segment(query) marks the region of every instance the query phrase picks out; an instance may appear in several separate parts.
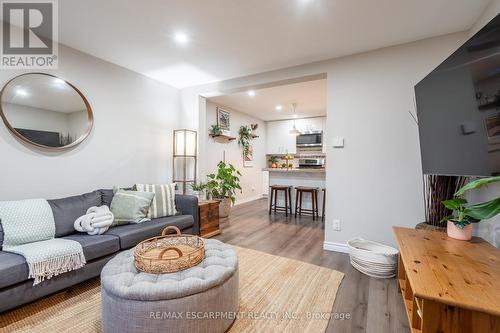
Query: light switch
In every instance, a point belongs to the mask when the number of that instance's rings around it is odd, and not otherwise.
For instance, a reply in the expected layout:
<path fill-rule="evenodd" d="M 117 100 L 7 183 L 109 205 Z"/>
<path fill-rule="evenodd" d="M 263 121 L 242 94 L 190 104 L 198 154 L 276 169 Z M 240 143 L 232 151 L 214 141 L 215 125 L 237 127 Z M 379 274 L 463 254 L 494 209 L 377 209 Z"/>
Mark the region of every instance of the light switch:
<path fill-rule="evenodd" d="M 336 148 L 343 148 L 344 146 L 344 139 L 345 138 L 336 136 L 336 137 L 333 138 L 333 147 Z"/>
<path fill-rule="evenodd" d="M 473 122 L 472 122 L 468 121 L 470 122 L 465 122 L 461 124 L 462 134 L 464 135 L 468 135 L 473 134 L 476 132 L 477 128 L 476 124 Z"/>

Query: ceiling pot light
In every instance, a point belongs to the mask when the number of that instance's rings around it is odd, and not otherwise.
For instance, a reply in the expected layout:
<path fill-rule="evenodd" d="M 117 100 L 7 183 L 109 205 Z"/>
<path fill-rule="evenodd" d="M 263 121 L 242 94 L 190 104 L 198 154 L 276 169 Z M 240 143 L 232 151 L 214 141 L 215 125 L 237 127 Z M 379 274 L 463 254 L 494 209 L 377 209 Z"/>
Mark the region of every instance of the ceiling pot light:
<path fill-rule="evenodd" d="M 189 42 L 189 38 L 186 33 L 180 32 L 176 32 L 174 36 L 174 40 L 179 44 L 184 45 L 188 43 Z"/>
<path fill-rule="evenodd" d="M 251 90 L 250 89 L 247 93 L 249 97 L 250 95 L 252 97 L 256 95 L 255 91 Z"/>
<path fill-rule="evenodd" d="M 275 108 L 276 111 L 281 111 L 282 109 L 282 105 L 277 105 Z"/>
<path fill-rule="evenodd" d="M 289 134 L 293 136 L 297 136 L 301 134 L 300 133 L 296 127 L 296 124 L 294 119 L 293 126 L 293 127 L 289 132 Z M 292 107 L 294 115 L 294 118 L 295 118 L 296 118 L 296 112 L 295 108 L 296 104 L 294 103 L 293 102 Z"/>

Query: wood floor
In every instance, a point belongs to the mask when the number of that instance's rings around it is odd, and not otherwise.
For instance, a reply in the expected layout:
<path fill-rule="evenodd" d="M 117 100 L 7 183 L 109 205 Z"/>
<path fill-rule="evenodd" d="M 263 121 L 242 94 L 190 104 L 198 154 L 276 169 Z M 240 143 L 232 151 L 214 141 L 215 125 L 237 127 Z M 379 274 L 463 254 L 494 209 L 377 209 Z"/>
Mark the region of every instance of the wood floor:
<path fill-rule="evenodd" d="M 267 199 L 262 199 L 234 207 L 229 218 L 222 219 L 223 233 L 214 238 L 228 243 L 306 262 L 343 272 L 345 276 L 338 292 L 333 311 L 337 313 L 349 313 L 351 318 L 347 320 L 330 320 L 327 332 L 357 332 L 386 333 L 390 332 L 401 333 L 410 332 L 401 295 L 398 292 L 396 279 L 375 279 L 360 273 L 351 266 L 347 255 L 323 250 L 324 231 L 321 220 L 313 222 L 311 217 L 285 218 L 284 212 L 269 216 L 267 210 Z"/>

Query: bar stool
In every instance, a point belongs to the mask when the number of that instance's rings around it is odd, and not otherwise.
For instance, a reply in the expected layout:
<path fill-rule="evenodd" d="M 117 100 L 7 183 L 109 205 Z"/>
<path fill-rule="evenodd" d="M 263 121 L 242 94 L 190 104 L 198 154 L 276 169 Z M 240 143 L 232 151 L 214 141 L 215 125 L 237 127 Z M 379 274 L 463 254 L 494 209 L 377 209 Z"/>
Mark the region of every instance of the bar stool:
<path fill-rule="evenodd" d="M 303 213 L 308 215 L 312 215 L 314 221 L 317 216 L 319 219 L 318 206 L 318 187 L 304 187 L 300 186 L 296 187 L 295 210 L 295 218 L 297 214 L 302 215 Z M 302 198 L 304 193 L 311 193 L 312 209 L 307 209 L 301 207 L 303 202 Z"/>
<path fill-rule="evenodd" d="M 274 210 L 275 215 L 277 211 L 284 211 L 288 218 L 288 211 L 292 216 L 292 205 L 291 198 L 292 190 L 292 186 L 286 185 L 270 185 L 271 193 L 269 207 L 269 215 L 271 215 L 271 211 Z M 283 191 L 285 196 L 285 206 L 278 206 L 277 199 L 279 191 Z"/>
<path fill-rule="evenodd" d="M 326 188 L 324 188 L 322 189 L 323 193 L 322 208 L 322 221 L 326 220 L 325 219 L 325 214 L 326 198 Z"/>

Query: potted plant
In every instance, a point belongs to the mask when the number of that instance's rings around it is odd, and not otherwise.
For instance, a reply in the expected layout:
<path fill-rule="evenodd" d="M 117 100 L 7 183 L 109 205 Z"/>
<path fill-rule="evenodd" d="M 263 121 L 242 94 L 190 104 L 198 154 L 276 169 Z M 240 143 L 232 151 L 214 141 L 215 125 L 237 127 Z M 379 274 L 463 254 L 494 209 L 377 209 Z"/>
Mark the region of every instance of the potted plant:
<path fill-rule="evenodd" d="M 220 217 L 227 217 L 230 212 L 231 204 L 234 204 L 236 197 L 236 190 L 241 190 L 239 179 L 241 173 L 231 164 L 227 164 L 223 161 L 219 161 L 218 166 L 217 173 L 207 175 L 208 179 L 207 187 L 213 199 L 220 200 L 219 213 Z"/>
<path fill-rule="evenodd" d="M 482 220 L 492 218 L 500 213 L 500 197 L 484 202 L 471 204 L 464 198 L 464 194 L 468 191 L 478 189 L 491 183 L 500 182 L 500 176 L 487 178 L 478 179 L 467 184 L 456 192 L 453 199 L 442 201 L 443 205 L 448 209 L 452 210 L 452 214 L 442 219 L 447 221 L 447 233 L 449 237 L 462 240 L 470 240 L 472 236 L 472 223 L 476 223 Z"/>
<path fill-rule="evenodd" d="M 268 162 L 271 164 L 271 168 L 277 168 L 278 166 L 278 160 L 277 156 L 270 156 L 268 160 Z"/>
<path fill-rule="evenodd" d="M 415 229 L 420 229 L 444 232 L 446 232 L 446 225 L 447 221 L 442 219 L 451 214 L 451 211 L 442 204 L 443 201 L 453 198 L 455 193 L 468 182 L 468 177 L 462 176 L 427 175 L 424 177 L 424 194 L 425 216 L 425 221 L 417 224 Z"/>
<path fill-rule="evenodd" d="M 220 135 L 222 134 L 222 130 L 219 125 L 211 125 L 210 130 L 210 134 L 213 135 Z"/>
<path fill-rule="evenodd" d="M 255 133 L 256 129 L 257 131 L 258 125 L 256 122 L 255 124 L 251 124 L 250 126 L 252 131 L 252 136 L 256 136 L 256 131 Z"/>
<path fill-rule="evenodd" d="M 248 126 L 240 126 L 240 128 L 238 132 L 239 136 L 238 143 L 242 148 L 243 150 L 243 154 L 245 157 L 248 153 L 250 145 L 250 142 L 253 138 L 252 129 Z"/>
<path fill-rule="evenodd" d="M 198 182 L 196 183 L 192 183 L 190 186 L 193 192 L 193 194 L 197 196 L 199 201 L 206 200 L 209 193 L 205 194 L 205 190 L 207 189 L 207 184 L 203 182 Z"/>

